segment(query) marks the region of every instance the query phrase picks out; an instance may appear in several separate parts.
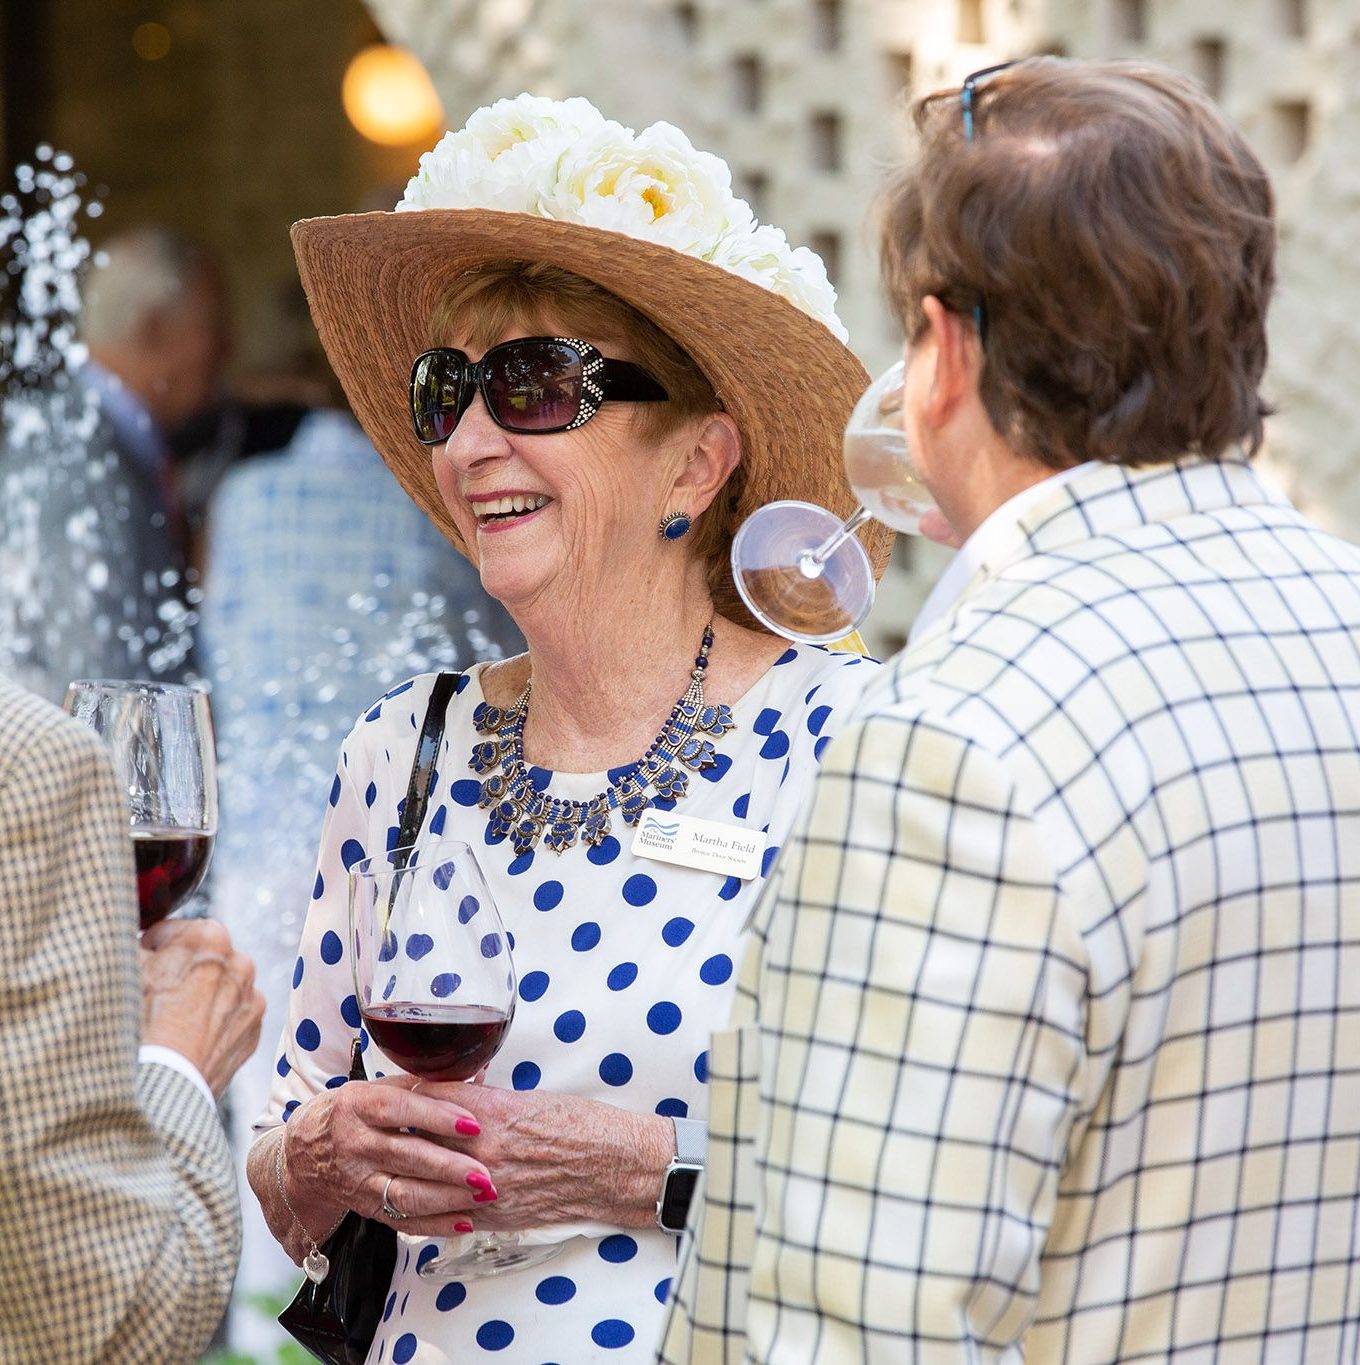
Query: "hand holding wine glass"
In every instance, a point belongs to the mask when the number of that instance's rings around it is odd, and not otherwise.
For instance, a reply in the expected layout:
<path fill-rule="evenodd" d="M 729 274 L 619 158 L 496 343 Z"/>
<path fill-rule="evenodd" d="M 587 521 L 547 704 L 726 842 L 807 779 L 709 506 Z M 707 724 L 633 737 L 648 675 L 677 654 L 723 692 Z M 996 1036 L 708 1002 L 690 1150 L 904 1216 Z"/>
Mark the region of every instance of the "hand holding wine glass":
<path fill-rule="evenodd" d="M 913 466 L 902 419 L 905 364 L 899 360 L 871 384 L 854 408 L 844 435 L 843 454 L 849 482 L 861 505 L 844 523 L 823 507 L 799 501 L 777 501 L 758 509 L 739 529 L 730 552 L 735 583 L 746 605 L 761 622 L 779 634 L 808 643 L 825 644 L 840 640 L 859 627 L 875 599 L 871 560 L 853 533 L 872 518 L 909 534 L 920 534 L 923 515 L 937 516 L 934 501 Z"/>
<path fill-rule="evenodd" d="M 146 681 L 77 680 L 70 684 L 64 704 L 70 714 L 98 732 L 111 753 L 115 773 L 128 799 L 142 930 L 173 913 L 195 893 L 206 872 L 217 827 L 217 789 L 214 741 L 207 696 L 201 689 Z"/>
<path fill-rule="evenodd" d="M 351 935 L 356 996 L 362 1021 L 373 1043 L 398 1067 L 425 1080 L 470 1081 L 492 1060 L 503 1042 L 513 1018 L 517 987 L 509 939 L 470 846 L 455 840 L 442 840 L 424 847 L 402 848 L 355 863 L 350 870 Z M 445 1253 L 420 1265 L 420 1276 L 438 1281 L 484 1277 L 541 1263 L 561 1249 L 556 1244 L 523 1247 L 515 1234 L 477 1234 L 471 1249 L 460 1255 Z"/>

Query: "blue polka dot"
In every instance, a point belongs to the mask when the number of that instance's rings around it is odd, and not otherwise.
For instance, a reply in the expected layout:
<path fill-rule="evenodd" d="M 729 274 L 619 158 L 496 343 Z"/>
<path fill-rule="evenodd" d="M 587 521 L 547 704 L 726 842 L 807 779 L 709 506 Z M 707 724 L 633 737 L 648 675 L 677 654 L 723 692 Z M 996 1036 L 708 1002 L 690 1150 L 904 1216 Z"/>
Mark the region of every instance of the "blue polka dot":
<path fill-rule="evenodd" d="M 406 942 L 405 950 L 408 957 L 414 961 L 419 961 L 433 950 L 434 942 L 432 936 L 422 933 L 414 933 L 409 936 Z"/>
<path fill-rule="evenodd" d="M 812 735 L 820 735 L 826 721 L 831 713 L 831 707 L 823 705 L 814 709 L 808 716 L 806 722 L 807 728 Z"/>
<path fill-rule="evenodd" d="M 555 1275 L 542 1280 L 535 1289 L 535 1297 L 544 1305 L 559 1305 L 572 1299 L 577 1292 L 575 1282 L 566 1276 Z"/>
<path fill-rule="evenodd" d="M 436 888 L 441 891 L 446 891 L 452 883 L 456 870 L 456 864 L 451 860 L 440 863 L 432 872 L 431 878 Z"/>
<path fill-rule="evenodd" d="M 296 960 L 292 980 L 292 986 L 294 990 L 299 986 L 303 978 L 304 972 L 304 963 L 303 959 L 300 955 Z"/>
<path fill-rule="evenodd" d="M 723 887 L 719 891 L 720 898 L 724 900 L 732 900 L 740 893 L 742 885 L 740 878 L 730 876 L 725 879 Z"/>
<path fill-rule="evenodd" d="M 633 1327 L 625 1321 L 618 1319 L 606 1319 L 596 1324 L 591 1330 L 591 1337 L 597 1346 L 606 1349 L 619 1349 L 631 1343 L 635 1334 Z"/>
<path fill-rule="evenodd" d="M 750 793 L 746 793 L 735 800 L 732 806 L 733 815 L 738 819 L 743 820 L 747 818 L 750 797 Z"/>
<path fill-rule="evenodd" d="M 388 1321 L 395 1307 L 396 1301 L 396 1294 L 392 1293 L 386 1302 L 382 1316 L 382 1321 Z"/>
<path fill-rule="evenodd" d="M 789 751 L 789 739 L 786 732 L 777 730 L 766 740 L 760 751 L 760 757 L 771 760 L 783 758 Z"/>
<path fill-rule="evenodd" d="M 538 766 L 531 766 L 526 770 L 531 784 L 537 791 L 545 791 L 553 777 L 551 771 Z"/>
<path fill-rule="evenodd" d="M 533 902 L 538 911 L 549 911 L 553 909 L 561 902 L 564 892 L 563 884 L 558 881 L 552 880 L 543 883 L 534 891 Z"/>
<path fill-rule="evenodd" d="M 432 835 L 443 835 L 447 814 L 447 807 L 441 803 L 430 820 L 429 831 Z"/>
<path fill-rule="evenodd" d="M 498 1351 L 506 1348 L 513 1342 L 515 1334 L 512 1326 L 506 1321 L 493 1319 L 481 1325 L 475 1335 L 476 1342 L 485 1351 Z"/>
<path fill-rule="evenodd" d="M 583 1035 L 586 1025 L 585 1017 L 580 1011 L 573 1010 L 562 1013 L 554 1022 L 553 1031 L 559 1041 L 566 1043 L 576 1042 Z"/>
<path fill-rule="evenodd" d="M 387 701 L 409 690 L 413 685 L 415 679 L 410 679 L 394 688 L 384 695 L 382 700 Z"/>
<path fill-rule="evenodd" d="M 349 994 L 342 1002 L 339 1008 L 341 1016 L 345 1023 L 356 1030 L 361 1024 L 361 1016 L 358 1003 L 354 994 Z"/>
<path fill-rule="evenodd" d="M 677 1098 L 665 1098 L 655 1106 L 655 1111 L 658 1115 L 666 1117 L 687 1117 L 689 1111 L 687 1102 Z"/>
<path fill-rule="evenodd" d="M 600 926 L 594 922 L 587 921 L 578 926 L 572 935 L 571 945 L 574 950 L 580 952 L 591 950 L 600 942 L 601 936 Z"/>
<path fill-rule="evenodd" d="M 285 1122 L 289 1119 L 294 1111 L 299 1107 L 300 1101 L 296 1100 L 289 1100 L 285 1105 L 282 1111 L 282 1116 Z"/>
<path fill-rule="evenodd" d="M 422 1248 L 418 1254 L 416 1264 L 418 1270 L 428 1262 L 438 1255 L 440 1249 L 437 1243 L 430 1243 Z"/>
<path fill-rule="evenodd" d="M 656 882 L 646 874 L 638 873 L 628 878 L 623 887 L 622 892 L 624 900 L 631 905 L 640 906 L 648 904 L 655 898 L 657 891 Z"/>
<path fill-rule="evenodd" d="M 531 1090 L 537 1087 L 541 1079 L 541 1069 L 534 1063 L 530 1061 L 525 1061 L 516 1065 L 512 1072 L 512 1087 L 517 1090 Z"/>
<path fill-rule="evenodd" d="M 681 1021 L 681 1011 L 677 1005 L 668 1001 L 662 1001 L 652 1006 L 647 1015 L 647 1023 L 650 1030 L 659 1035 L 668 1035 L 677 1029 Z"/>
<path fill-rule="evenodd" d="M 330 806 L 336 807 L 341 791 L 342 784 L 340 775 L 337 773 L 334 778 L 331 790 L 328 798 Z"/>
<path fill-rule="evenodd" d="M 304 1018 L 297 1027 L 295 1034 L 295 1038 L 299 1047 L 308 1052 L 316 1051 L 320 1044 L 321 1038 L 320 1031 L 316 1023 L 308 1018 Z"/>
<path fill-rule="evenodd" d="M 341 853 L 341 859 L 346 871 L 350 871 L 354 864 L 364 859 L 367 855 L 362 845 L 356 839 L 348 839 L 342 844 Z"/>
<path fill-rule="evenodd" d="M 611 1053 L 602 1059 L 598 1069 L 599 1077 L 607 1084 L 613 1086 L 623 1086 L 631 1080 L 633 1073 L 633 1066 L 629 1058 L 621 1053 Z"/>
<path fill-rule="evenodd" d="M 761 872 L 762 878 L 768 875 L 776 860 L 780 851 L 780 846 L 772 846 L 766 848 L 762 856 Z"/>
<path fill-rule="evenodd" d="M 446 972 L 436 975 L 431 982 L 431 994 L 438 998 L 445 998 L 457 990 L 461 982 L 461 977 L 456 973 Z"/>
<path fill-rule="evenodd" d="M 388 827 L 386 834 L 386 848 L 389 853 L 393 850 L 398 847 L 401 836 L 401 831 L 398 825 L 393 825 Z"/>
<path fill-rule="evenodd" d="M 376 800 L 377 796 L 377 788 L 375 783 L 370 782 L 367 787 L 365 793 L 365 805 L 371 808 Z"/>
<path fill-rule="evenodd" d="M 706 1049 L 696 1059 L 694 1066 L 694 1074 L 697 1080 L 702 1084 L 706 1084 L 708 1080 L 708 1053 Z"/>
<path fill-rule="evenodd" d="M 712 766 L 701 770 L 700 774 L 705 780 L 716 783 L 723 779 L 732 766 L 732 758 L 726 754 L 720 753 L 715 756 L 715 761 Z"/>
<path fill-rule="evenodd" d="M 535 1001 L 541 998 L 548 988 L 550 979 L 547 973 L 539 969 L 525 974 L 519 982 L 519 993 L 522 999 L 529 1002 Z"/>
<path fill-rule="evenodd" d="M 694 926 L 693 922 L 683 917 L 675 917 L 668 921 L 662 930 L 662 937 L 665 943 L 672 947 L 677 947 L 683 944 L 693 932 Z"/>
<path fill-rule="evenodd" d="M 492 932 L 483 936 L 480 942 L 480 953 L 484 958 L 489 959 L 496 957 L 502 952 L 504 946 L 500 934 Z"/>
<path fill-rule="evenodd" d="M 830 737 L 825 736 L 817 740 L 814 746 L 814 757 L 816 761 L 820 762 L 825 748 L 830 742 Z"/>
<path fill-rule="evenodd" d="M 320 899 L 324 893 L 325 885 L 323 875 L 318 871 L 312 891 L 312 900 Z"/>
<path fill-rule="evenodd" d="M 457 1282 L 450 1282 L 441 1287 L 435 1301 L 435 1305 L 438 1311 L 447 1312 L 459 1306 L 466 1299 L 467 1291 L 464 1284 Z"/>
<path fill-rule="evenodd" d="M 622 1234 L 607 1235 L 599 1244 L 598 1253 L 605 1261 L 616 1264 L 627 1262 L 637 1254 L 638 1248 L 637 1242 L 630 1236 Z"/>
<path fill-rule="evenodd" d="M 507 870 L 510 875 L 520 875 L 530 869 L 534 860 L 534 850 L 531 849 L 515 857 L 508 866 Z"/>
<path fill-rule="evenodd" d="M 378 962 L 385 962 L 390 961 L 396 957 L 399 947 L 395 933 L 389 929 L 384 935 L 377 957 Z"/>
<path fill-rule="evenodd" d="M 651 802 L 651 808 L 655 810 L 664 811 L 669 811 L 674 809 L 677 804 L 675 798 L 670 798 L 654 797 Z"/>
<path fill-rule="evenodd" d="M 781 666 L 791 662 L 796 659 L 798 651 L 796 647 L 790 647 L 776 660 L 774 666 Z"/>
<path fill-rule="evenodd" d="M 338 934 L 334 931 L 329 930 L 323 935 L 320 945 L 320 955 L 324 963 L 333 965 L 339 962 L 343 954 L 343 944 Z"/>
<path fill-rule="evenodd" d="M 588 861 L 597 866 L 607 865 L 617 858 L 621 850 L 621 846 L 618 840 L 611 835 L 605 837 L 598 846 L 593 846 L 588 849 L 587 854 Z"/>
<path fill-rule="evenodd" d="M 474 896 L 468 895 L 463 897 L 459 904 L 458 913 L 459 922 L 465 924 L 469 922 L 474 915 L 478 913 L 480 906 L 478 899 Z"/>
<path fill-rule="evenodd" d="M 781 718 L 781 711 L 771 708 L 764 708 L 759 714 L 752 727 L 755 733 L 764 736 L 769 736 L 774 732 Z"/>
<path fill-rule="evenodd" d="M 381 701 L 366 713 L 365 718 L 365 722 L 373 722 L 380 718 L 381 714 Z M 394 1347 L 394 1358 L 396 1360 L 395 1351 Z"/>
<path fill-rule="evenodd" d="M 279 1076 L 285 1078 L 291 1073 L 291 1066 L 287 1059 L 286 1055 L 280 1055 L 276 1064 L 276 1071 Z"/>
<path fill-rule="evenodd" d="M 658 1302 L 664 1305 L 667 1299 L 670 1290 L 671 1282 L 671 1278 L 667 1277 L 657 1283 L 654 1289 L 654 1294 Z"/>
<path fill-rule="evenodd" d="M 700 968 L 700 980 L 709 985 L 720 985 L 724 983 L 732 976 L 733 964 L 729 956 L 725 954 L 717 954 L 706 960 Z"/>
<path fill-rule="evenodd" d="M 478 803 L 481 793 L 481 782 L 471 779 L 465 779 L 453 783 L 450 789 L 450 794 L 453 800 L 458 804 L 465 807 L 475 807 Z"/>
<path fill-rule="evenodd" d="M 638 975 L 638 966 L 632 962 L 625 962 L 619 964 L 611 970 L 607 978 L 607 984 L 610 990 L 617 991 L 625 989 L 635 981 Z"/>
<path fill-rule="evenodd" d="M 469 673 L 460 673 L 455 681 L 454 690 L 454 695 L 460 695 L 465 688 L 469 685 L 471 679 Z"/>
<path fill-rule="evenodd" d="M 349 1082 L 349 1078 L 346 1074 L 329 1077 L 325 1083 L 325 1088 L 330 1089 L 337 1089 Z"/>
<path fill-rule="evenodd" d="M 397 981 L 396 975 L 392 974 L 382 989 L 381 997 L 384 1001 L 390 998 L 395 989 Z"/>

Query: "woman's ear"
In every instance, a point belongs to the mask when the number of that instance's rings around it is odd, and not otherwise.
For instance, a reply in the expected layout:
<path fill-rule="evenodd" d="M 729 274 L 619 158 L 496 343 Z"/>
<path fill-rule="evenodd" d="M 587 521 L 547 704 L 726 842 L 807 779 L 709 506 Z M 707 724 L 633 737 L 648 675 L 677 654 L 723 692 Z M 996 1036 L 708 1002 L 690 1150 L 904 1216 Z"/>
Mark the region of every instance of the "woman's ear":
<path fill-rule="evenodd" d="M 726 413 L 714 413 L 698 420 L 695 426 L 689 453 L 673 485 L 673 503 L 694 519 L 706 510 L 740 462 L 742 451 L 741 437 L 733 417 Z"/>

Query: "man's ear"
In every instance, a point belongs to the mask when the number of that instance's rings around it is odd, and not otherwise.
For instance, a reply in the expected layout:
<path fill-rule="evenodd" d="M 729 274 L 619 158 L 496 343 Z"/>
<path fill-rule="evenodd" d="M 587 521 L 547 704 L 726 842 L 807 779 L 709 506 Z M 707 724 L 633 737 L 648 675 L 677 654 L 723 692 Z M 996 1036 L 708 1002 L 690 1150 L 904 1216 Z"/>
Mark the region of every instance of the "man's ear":
<path fill-rule="evenodd" d="M 921 302 L 927 325 L 919 345 L 928 346 L 933 353 L 934 369 L 922 418 L 931 427 L 942 427 L 968 398 L 976 394 L 980 377 L 980 355 L 976 330 L 956 313 L 949 311 L 935 296 L 928 296 Z"/>
<path fill-rule="evenodd" d="M 691 518 L 697 518 L 711 503 L 740 461 L 742 450 L 741 437 L 735 422 L 728 413 L 715 413 L 701 419 L 697 426 L 690 451 L 673 485 L 675 506 L 683 508 Z"/>

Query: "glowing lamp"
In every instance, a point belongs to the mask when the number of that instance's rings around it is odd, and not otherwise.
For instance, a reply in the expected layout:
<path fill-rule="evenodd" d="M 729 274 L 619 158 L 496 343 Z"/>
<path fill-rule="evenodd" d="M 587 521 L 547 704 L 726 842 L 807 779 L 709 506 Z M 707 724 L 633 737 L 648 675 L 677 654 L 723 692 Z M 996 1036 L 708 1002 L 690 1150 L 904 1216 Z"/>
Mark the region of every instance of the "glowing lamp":
<path fill-rule="evenodd" d="M 342 82 L 342 99 L 346 114 L 357 131 L 372 142 L 387 146 L 404 146 L 429 137 L 443 126 L 443 107 L 422 64 L 407 50 L 384 44 L 373 44 L 359 51 L 350 62 Z"/>

